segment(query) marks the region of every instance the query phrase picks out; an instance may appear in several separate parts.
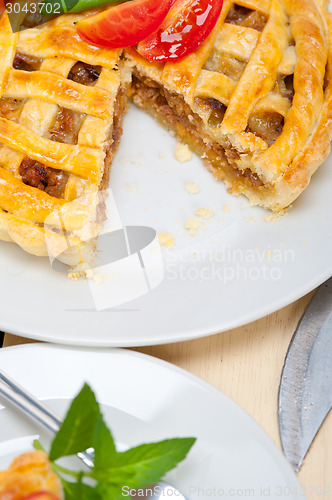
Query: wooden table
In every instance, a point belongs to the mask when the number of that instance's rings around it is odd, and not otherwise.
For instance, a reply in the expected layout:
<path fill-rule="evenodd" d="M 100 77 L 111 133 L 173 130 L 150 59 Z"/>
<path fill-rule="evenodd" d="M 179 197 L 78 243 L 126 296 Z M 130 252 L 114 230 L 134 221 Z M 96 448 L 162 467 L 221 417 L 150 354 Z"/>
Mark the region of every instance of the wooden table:
<path fill-rule="evenodd" d="M 222 391 L 236 402 L 252 416 L 280 447 L 277 417 L 277 395 L 281 371 L 288 346 L 299 319 L 308 303 L 312 293 L 283 309 L 260 320 L 228 332 L 202 339 L 167 345 L 134 349 L 170 362 L 183 368 L 205 380 Z M 332 499 L 332 411 L 325 421 L 308 454 L 299 474 L 299 478 L 305 490 L 309 500 Z M 4 346 L 8 346 L 28 342 L 29 340 L 6 334 Z"/>

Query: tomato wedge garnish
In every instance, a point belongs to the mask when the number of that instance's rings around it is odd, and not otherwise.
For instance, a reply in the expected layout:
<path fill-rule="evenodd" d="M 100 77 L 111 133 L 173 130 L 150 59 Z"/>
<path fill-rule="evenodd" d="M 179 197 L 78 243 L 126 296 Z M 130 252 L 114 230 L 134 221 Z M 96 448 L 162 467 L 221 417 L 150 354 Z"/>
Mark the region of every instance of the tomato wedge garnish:
<path fill-rule="evenodd" d="M 150 60 L 163 62 L 169 60 L 173 61 L 178 60 L 195 51 L 204 41 L 208 36 L 216 24 L 221 12 L 223 4 L 223 0 L 175 0 L 166 17 L 158 29 L 139 44 L 137 49 L 140 55 Z"/>
<path fill-rule="evenodd" d="M 148 36 L 160 25 L 170 9 L 173 0 L 131 0 L 131 1 L 115 6 L 93 16 L 88 17 L 77 23 L 77 29 L 82 38 L 94 44 L 110 48 L 123 48 L 135 45 Z"/>
<path fill-rule="evenodd" d="M 3 13 L 4 15 L 5 9 L 6 11 L 5 5 L 3 0 L 0 0 L 0 20 L 1 20 Z"/>

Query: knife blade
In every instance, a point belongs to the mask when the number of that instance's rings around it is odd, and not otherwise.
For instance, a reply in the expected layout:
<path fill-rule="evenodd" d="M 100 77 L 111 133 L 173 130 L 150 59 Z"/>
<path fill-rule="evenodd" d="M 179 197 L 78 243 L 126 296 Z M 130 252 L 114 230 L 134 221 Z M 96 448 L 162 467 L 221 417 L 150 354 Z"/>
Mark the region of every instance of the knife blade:
<path fill-rule="evenodd" d="M 286 357 L 280 381 L 278 403 L 278 410 L 279 430 L 283 450 L 294 471 L 298 472 L 313 440 L 332 406 L 332 277 L 318 289 L 301 319 L 291 341 Z"/>

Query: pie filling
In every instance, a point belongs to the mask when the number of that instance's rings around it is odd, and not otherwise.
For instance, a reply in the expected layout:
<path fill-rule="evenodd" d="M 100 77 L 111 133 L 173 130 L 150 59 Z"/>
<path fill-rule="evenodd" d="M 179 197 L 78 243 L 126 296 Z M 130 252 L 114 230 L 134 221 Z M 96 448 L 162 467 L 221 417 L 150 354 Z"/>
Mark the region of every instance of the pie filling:
<path fill-rule="evenodd" d="M 260 112 L 253 115 L 249 118 L 248 125 L 245 132 L 251 132 L 262 139 L 270 146 L 274 143 L 282 131 L 284 124 L 284 117 L 280 114 L 276 112 L 271 112 L 263 111 L 265 112 Z"/>
<path fill-rule="evenodd" d="M 201 118 L 191 110 L 189 106 L 180 95 L 171 92 L 162 87 L 156 82 L 140 74 L 135 70 L 133 76 L 131 92 L 134 103 L 143 109 L 148 111 L 165 126 L 176 132 L 179 139 L 187 143 L 198 155 L 207 160 L 207 165 L 217 178 L 229 181 L 235 190 L 241 190 L 241 185 L 249 189 L 262 190 L 269 189 L 256 173 L 247 168 L 243 169 L 238 168 L 236 161 L 240 158 L 240 153 L 231 146 L 222 145 L 218 143 L 203 131 L 204 124 Z M 221 122 L 226 109 L 224 105 L 213 99 L 209 99 L 212 110 L 209 125 L 217 127 Z M 263 128 L 263 118 L 261 124 Z"/>
<path fill-rule="evenodd" d="M 252 10 L 242 6 L 235 4 L 230 8 L 225 22 L 229 22 L 228 23 L 251 28 L 261 32 L 263 29 L 267 21 L 267 16 L 262 12 L 258 10 Z"/>
<path fill-rule="evenodd" d="M 104 174 L 100 186 L 100 190 L 107 189 L 109 180 L 109 174 L 111 165 L 116 152 L 119 146 L 120 140 L 123 132 L 122 125 L 123 119 L 125 115 L 128 108 L 128 103 L 127 90 L 122 86 L 120 86 L 114 105 L 113 126 L 112 132 L 110 136 L 110 142 L 108 147 L 106 151 L 105 164 Z"/>
<path fill-rule="evenodd" d="M 68 144 L 77 144 L 78 139 L 78 135 L 82 124 L 84 115 L 76 112 L 67 108 L 60 107 L 52 127 L 47 134 L 47 138 L 57 142 Z"/>
<path fill-rule="evenodd" d="M 100 75 L 101 71 L 101 66 L 97 66 L 89 65 L 85 63 L 81 62 L 77 62 L 73 67 L 68 75 L 68 79 L 72 80 L 80 84 L 87 86 L 93 86 L 98 79 Z"/>
<path fill-rule="evenodd" d="M 20 99 L 2 98 L 0 98 L 0 117 L 2 117 L 9 120 L 17 121 L 18 118 L 21 112 L 21 109 L 25 101 Z"/>
<path fill-rule="evenodd" d="M 19 172 L 22 177 L 23 183 L 43 191 L 54 197 L 62 198 L 68 178 L 68 173 L 48 167 L 26 156 L 19 167 Z"/>
<path fill-rule="evenodd" d="M 17 52 L 14 59 L 13 64 L 14 69 L 24 71 L 35 71 L 39 70 L 42 62 L 42 60 L 29 55 L 18 52 Z"/>

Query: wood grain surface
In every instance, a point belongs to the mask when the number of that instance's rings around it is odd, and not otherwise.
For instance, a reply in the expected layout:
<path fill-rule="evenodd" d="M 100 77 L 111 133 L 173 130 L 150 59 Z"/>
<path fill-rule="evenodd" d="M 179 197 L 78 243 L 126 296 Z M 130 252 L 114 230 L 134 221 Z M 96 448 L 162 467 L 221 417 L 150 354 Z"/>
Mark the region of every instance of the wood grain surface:
<path fill-rule="evenodd" d="M 196 340 L 173 344 L 133 349 L 167 361 L 185 369 L 205 380 L 226 394 L 250 414 L 276 443 L 280 447 L 277 416 L 277 397 L 282 367 L 289 343 L 299 320 L 313 294 L 310 294 L 279 311 L 260 320 L 228 332 Z M 312 446 L 299 473 L 299 479 L 309 500 L 332 499 L 332 412 L 330 412 Z M 29 340 L 6 334 L 4 346 L 8 346 L 27 342 Z"/>

